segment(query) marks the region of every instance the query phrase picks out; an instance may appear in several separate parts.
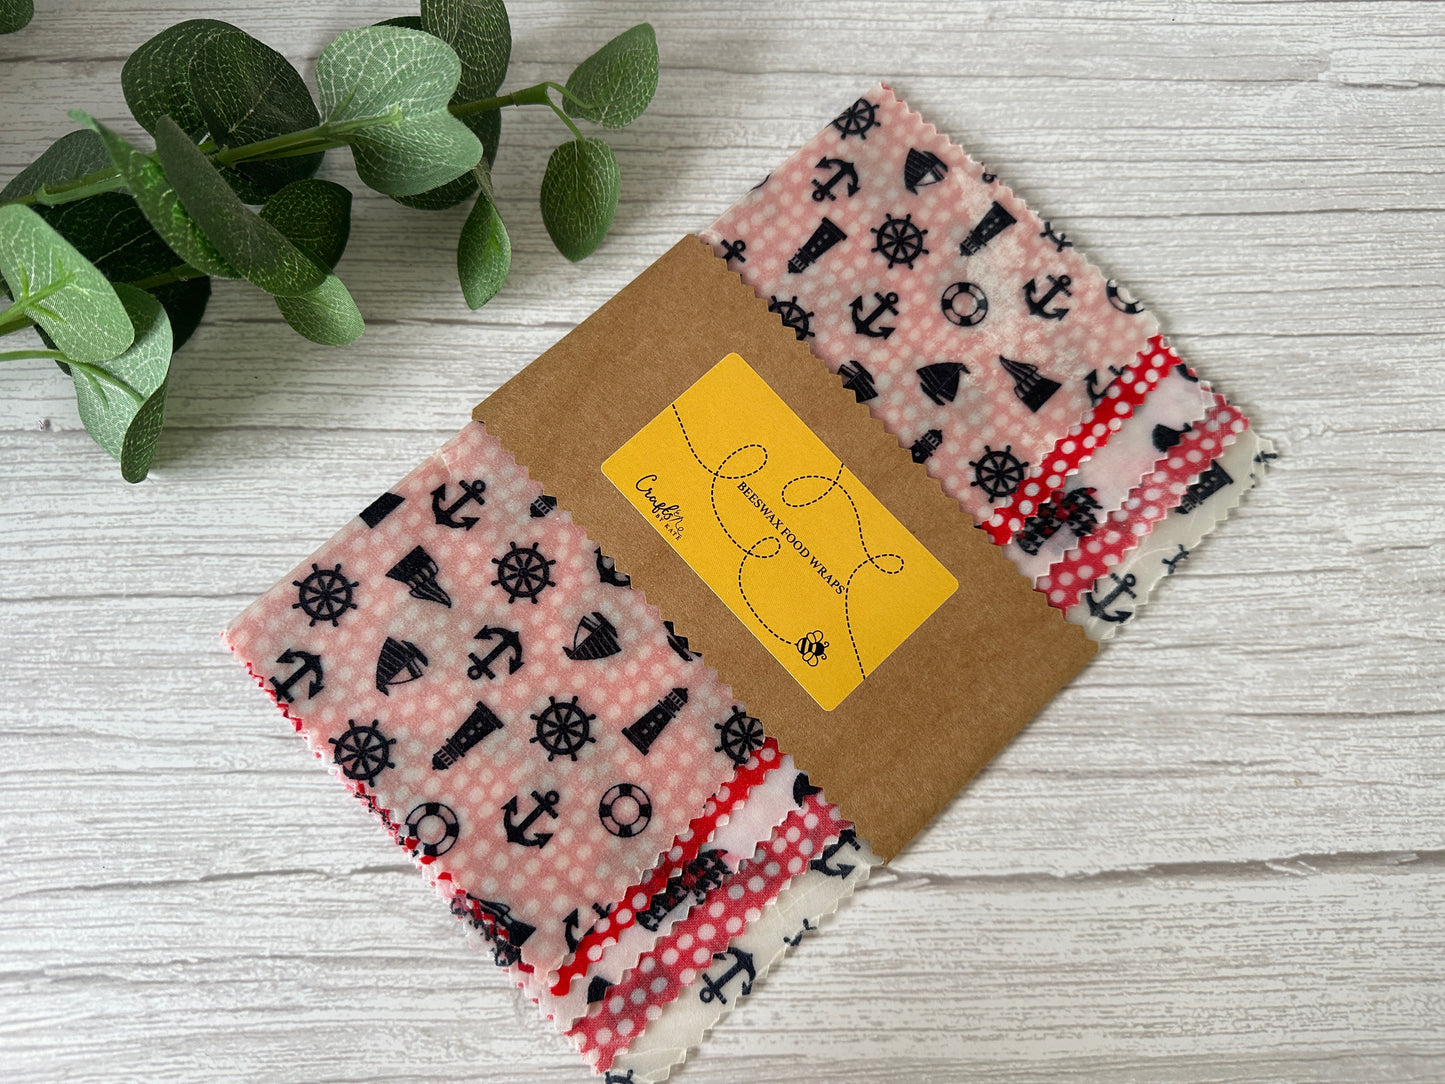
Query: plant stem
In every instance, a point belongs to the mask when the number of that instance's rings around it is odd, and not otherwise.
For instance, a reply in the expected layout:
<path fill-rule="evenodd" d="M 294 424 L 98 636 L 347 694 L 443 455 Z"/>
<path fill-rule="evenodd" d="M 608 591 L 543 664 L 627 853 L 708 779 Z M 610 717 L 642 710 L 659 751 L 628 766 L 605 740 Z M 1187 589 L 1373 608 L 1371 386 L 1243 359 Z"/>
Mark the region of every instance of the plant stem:
<path fill-rule="evenodd" d="M 260 161 L 301 156 L 346 146 L 346 134 L 379 125 L 400 123 L 402 115 L 398 109 L 386 114 L 340 122 L 325 122 L 314 127 L 280 135 L 254 143 L 214 151 L 209 158 L 218 165 L 229 166 L 249 161 Z M 554 82 L 544 82 L 509 94 L 448 106 L 452 116 L 463 118 L 511 106 L 547 105 L 578 139 L 583 138 L 580 130 L 549 95 L 555 89 L 564 99 L 586 105 L 562 85 Z M 82 176 L 53 187 L 46 185 L 34 192 L 5 202 L 19 204 L 53 206 L 76 201 L 93 195 L 125 188 L 119 171 L 112 167 Z M 208 141 L 202 147 L 209 150 L 215 146 Z"/>
<path fill-rule="evenodd" d="M 109 385 L 129 397 L 138 409 L 143 405 L 145 400 L 143 396 L 123 380 L 97 366 L 69 358 L 63 352 L 56 350 L 35 349 L 9 352 L 0 352 L 0 362 L 19 360 L 52 359 L 63 363 L 72 369 L 80 371 L 92 380 Z"/>
<path fill-rule="evenodd" d="M 0 362 L 20 360 L 49 358 L 70 363 L 68 358 L 61 351 L 41 349 L 38 348 L 6 352 L 0 352 Z"/>
<path fill-rule="evenodd" d="M 34 325 L 34 321 L 31 318 L 23 316 L 8 322 L 0 322 L 0 336 L 2 336 Z"/>

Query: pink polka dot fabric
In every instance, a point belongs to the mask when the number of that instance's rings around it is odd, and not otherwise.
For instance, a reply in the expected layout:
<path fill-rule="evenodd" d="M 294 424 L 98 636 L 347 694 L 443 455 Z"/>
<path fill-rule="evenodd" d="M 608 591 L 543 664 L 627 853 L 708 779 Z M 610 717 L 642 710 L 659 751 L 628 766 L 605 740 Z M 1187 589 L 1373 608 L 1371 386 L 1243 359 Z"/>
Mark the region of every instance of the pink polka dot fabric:
<path fill-rule="evenodd" d="M 275 585 L 228 627 L 226 641 L 288 714 L 314 751 L 378 811 L 433 878 L 482 903 L 527 967 L 551 973 L 569 953 L 567 915 L 617 897 L 654 863 L 754 749 L 724 749 L 719 727 L 738 705 L 696 657 L 678 650 L 656 612 L 599 559 L 598 550 L 478 423 L 472 423 Z"/>

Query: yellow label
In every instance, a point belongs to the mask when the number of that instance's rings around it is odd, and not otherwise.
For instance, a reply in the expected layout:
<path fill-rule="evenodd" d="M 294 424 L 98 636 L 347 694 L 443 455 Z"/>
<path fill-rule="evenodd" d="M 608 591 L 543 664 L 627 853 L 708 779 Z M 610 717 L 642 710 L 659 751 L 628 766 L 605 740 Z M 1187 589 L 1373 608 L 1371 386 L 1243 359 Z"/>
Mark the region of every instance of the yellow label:
<path fill-rule="evenodd" d="M 957 581 L 843 464 L 739 355 L 730 353 L 602 464 L 605 475 L 825 710 L 834 709 L 957 588 Z"/>

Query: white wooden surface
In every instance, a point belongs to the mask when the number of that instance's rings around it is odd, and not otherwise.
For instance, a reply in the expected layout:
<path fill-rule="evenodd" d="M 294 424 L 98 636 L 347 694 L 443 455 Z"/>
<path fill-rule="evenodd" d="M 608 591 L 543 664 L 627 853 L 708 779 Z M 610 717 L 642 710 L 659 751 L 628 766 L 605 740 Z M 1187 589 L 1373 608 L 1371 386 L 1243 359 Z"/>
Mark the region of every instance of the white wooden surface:
<path fill-rule="evenodd" d="M 831 924 L 786 961 L 683 1070 L 684 1082 L 1445 1080 L 1445 714 L 1442 317 L 1445 216 L 1445 8 L 1424 4 L 1232 3 L 625 3 L 514 0 L 513 86 L 561 76 L 598 41 L 646 16 L 656 23 L 664 67 L 655 105 L 615 140 L 625 191 L 610 241 L 577 267 L 552 253 L 533 206 L 541 165 L 562 130 L 544 114 L 507 115 L 497 181 L 516 251 L 513 277 L 497 301 L 472 315 L 454 285 L 451 251 L 461 212 L 429 216 L 362 194 L 344 274 L 369 321 L 367 336 L 345 351 L 310 346 L 285 329 L 267 298 L 238 284 L 219 287 L 204 328 L 177 359 L 161 456 L 149 482 L 129 488 L 80 429 L 68 386 L 48 363 L 7 364 L 0 377 L 0 1079 L 582 1081 L 583 1066 L 462 942 L 454 922 L 357 803 L 342 794 L 221 648 L 217 632 L 232 614 L 464 421 L 473 403 L 572 327 L 683 233 L 705 224 L 879 76 L 992 167 L 1154 307 L 1183 353 L 1249 411 L 1285 454 L 1270 481 L 1102 657 Z M 410 9 L 405 3 L 40 1 L 33 26 L 0 42 L 0 180 L 11 176 L 65 130 L 73 106 L 127 127 L 117 79 L 125 55 L 165 24 L 203 13 L 235 22 L 288 53 L 303 69 L 339 30 Z M 332 154 L 325 175 L 354 179 L 344 154 Z"/>

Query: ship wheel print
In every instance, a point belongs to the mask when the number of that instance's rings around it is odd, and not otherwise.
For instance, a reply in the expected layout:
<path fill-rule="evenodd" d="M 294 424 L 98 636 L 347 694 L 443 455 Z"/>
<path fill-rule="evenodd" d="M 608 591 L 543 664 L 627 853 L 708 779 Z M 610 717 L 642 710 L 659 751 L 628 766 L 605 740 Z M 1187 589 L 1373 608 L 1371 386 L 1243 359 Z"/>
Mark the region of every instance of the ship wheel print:
<path fill-rule="evenodd" d="M 291 581 L 298 589 L 298 602 L 293 604 L 292 608 L 301 608 L 310 619 L 310 626 L 314 627 L 318 621 L 328 621 L 336 628 L 339 618 L 349 610 L 358 608 L 353 600 L 353 590 L 359 583 L 348 580 L 342 572 L 342 566 L 339 562 L 331 569 L 322 570 L 316 563 L 312 564 L 312 572 L 300 581 Z"/>
<path fill-rule="evenodd" d="M 561 701 L 549 696 L 549 705 L 538 713 L 529 716 L 536 721 L 536 733 L 528 743 L 539 743 L 548 753 L 548 762 L 557 756 L 567 756 L 576 763 L 578 752 L 588 743 L 595 743 L 596 739 L 590 735 L 590 724 L 596 717 L 578 706 L 578 696 L 573 696 L 570 701 Z"/>
<path fill-rule="evenodd" d="M 876 119 L 877 105 L 861 97 L 830 123 L 841 133 L 841 138 L 845 140 L 852 135 L 856 135 L 861 139 L 866 141 L 866 133 L 880 123 Z"/>
<path fill-rule="evenodd" d="M 501 587 L 509 596 L 508 605 L 520 598 L 526 598 L 535 604 L 538 596 L 547 586 L 556 586 L 550 577 L 550 567 L 556 562 L 545 558 L 534 543 L 525 548 L 519 547 L 512 541 L 509 550 L 503 557 L 492 559 L 492 563 L 498 566 L 497 578 L 490 582 Z"/>
<path fill-rule="evenodd" d="M 779 315 L 783 325 L 794 331 L 796 338 L 800 341 L 814 336 L 810 323 L 813 312 L 807 311 L 799 304 L 796 295 L 785 301 L 771 295 L 768 310 Z"/>
<path fill-rule="evenodd" d="M 377 719 L 368 725 L 358 726 L 354 720 L 348 720 L 349 727 L 340 737 L 328 739 L 334 746 L 334 761 L 348 779 L 371 784 L 384 769 L 395 766 L 390 759 L 390 750 L 396 739 L 386 738 L 379 729 Z"/>
<path fill-rule="evenodd" d="M 994 450 L 986 444 L 984 453 L 978 461 L 969 461 L 969 465 L 974 468 L 975 478 L 970 484 L 983 490 L 990 504 L 995 500 L 1009 497 L 1015 492 L 1024 478 L 1028 464 L 1011 454 L 1011 444 L 1000 450 Z"/>
<path fill-rule="evenodd" d="M 734 706 L 732 713 L 723 723 L 714 723 L 714 728 L 720 730 L 720 743 L 714 750 L 723 752 L 738 766 L 744 765 L 751 753 L 762 746 L 764 739 L 763 730 L 759 720 L 746 714 L 739 707 Z"/>
<path fill-rule="evenodd" d="M 915 259 L 930 251 L 923 246 L 923 237 L 928 231 L 911 222 L 911 213 L 900 219 L 888 214 L 884 223 L 870 231 L 877 236 L 873 250 L 889 260 L 889 270 L 897 264 L 906 264 L 911 271 Z"/>

